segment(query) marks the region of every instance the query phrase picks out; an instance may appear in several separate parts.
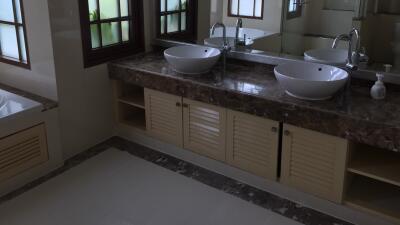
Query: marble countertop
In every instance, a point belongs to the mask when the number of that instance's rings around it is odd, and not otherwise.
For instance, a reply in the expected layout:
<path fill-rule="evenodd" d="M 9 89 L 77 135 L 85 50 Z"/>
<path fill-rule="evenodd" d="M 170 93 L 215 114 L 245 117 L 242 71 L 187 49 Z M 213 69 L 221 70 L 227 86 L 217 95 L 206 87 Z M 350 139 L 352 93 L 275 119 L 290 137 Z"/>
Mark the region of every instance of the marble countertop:
<path fill-rule="evenodd" d="M 109 68 L 110 78 L 120 80 L 125 82 L 203 102 L 263 117 L 293 125 L 348 139 L 352 141 L 398 152 L 400 151 L 400 90 L 398 86 L 389 86 L 386 100 L 380 101 L 372 100 L 369 95 L 370 83 L 358 80 L 353 80 L 350 92 L 339 94 L 329 101 L 305 101 L 296 99 L 285 94 L 275 78 L 273 71 L 273 66 L 242 61 L 228 60 L 226 75 L 222 76 L 220 65 L 215 67 L 210 73 L 199 76 L 192 76 L 179 74 L 173 71 L 160 52 L 154 52 L 140 54 L 121 60 L 110 63 Z"/>
<path fill-rule="evenodd" d="M 45 111 L 50 110 L 54 108 L 58 107 L 58 103 L 55 101 L 36 95 L 29 92 L 24 91 L 17 88 L 16 88 L 0 83 L 0 90 L 3 90 L 11 93 L 17 95 L 39 103 L 42 105 L 42 109 L 40 110 Z"/>

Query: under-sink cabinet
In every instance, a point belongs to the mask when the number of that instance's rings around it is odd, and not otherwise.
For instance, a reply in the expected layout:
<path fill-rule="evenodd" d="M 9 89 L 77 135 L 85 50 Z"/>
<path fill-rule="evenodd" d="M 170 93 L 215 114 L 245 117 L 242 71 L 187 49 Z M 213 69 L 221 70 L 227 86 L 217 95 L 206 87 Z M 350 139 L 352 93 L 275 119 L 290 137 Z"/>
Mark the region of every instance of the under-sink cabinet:
<path fill-rule="evenodd" d="M 41 124 L 36 126 L 35 126 L 19 132 L 0 139 L 0 182 L 13 177 L 40 164 L 42 164 L 48 161 L 47 139 L 46 137 L 45 124 Z"/>
<path fill-rule="evenodd" d="M 327 200 L 359 209 L 387 218 L 400 224 L 400 176 L 398 172 L 400 168 L 400 154 L 352 143 L 345 139 L 340 138 L 251 115 L 156 91 L 137 86 L 116 82 L 115 88 L 117 111 L 117 117 L 120 124 L 141 129 L 147 134 L 155 138 L 175 145 L 202 155 L 225 163 L 269 180 L 276 180 L 291 187 Z M 38 161 L 45 159 L 45 154 L 38 155 Z M 0 178 L 4 178 L 4 173 Z"/>
<path fill-rule="evenodd" d="M 172 95 L 151 90 L 145 88 L 144 93 L 145 98 L 146 120 L 146 129 L 149 135 L 161 140 L 175 145 L 183 148 L 182 112 L 182 97 Z"/>
<path fill-rule="evenodd" d="M 247 171 L 259 176 L 272 180 L 277 180 L 279 141 L 279 122 L 266 119 L 235 111 L 228 110 L 227 117 L 227 144 L 226 159 L 229 164 Z"/>
<path fill-rule="evenodd" d="M 282 148 L 282 165 L 281 182 L 301 190 L 338 203 L 342 203 L 346 169 L 346 165 L 348 144 L 347 140 L 292 126 L 285 124 L 283 129 Z"/>
<path fill-rule="evenodd" d="M 219 161 L 226 161 L 226 109 L 183 98 L 183 112 L 184 148 Z"/>

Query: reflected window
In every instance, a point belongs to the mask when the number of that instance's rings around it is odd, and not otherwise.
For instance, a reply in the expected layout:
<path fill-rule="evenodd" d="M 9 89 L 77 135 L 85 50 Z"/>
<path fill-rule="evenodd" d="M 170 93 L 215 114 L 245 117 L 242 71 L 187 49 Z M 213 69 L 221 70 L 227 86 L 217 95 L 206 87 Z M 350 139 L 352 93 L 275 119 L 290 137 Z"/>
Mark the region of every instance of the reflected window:
<path fill-rule="evenodd" d="M 228 9 L 228 16 L 235 17 L 240 17 L 254 19 L 263 19 L 263 12 L 264 0 L 229 0 Z"/>
<path fill-rule="evenodd" d="M 196 38 L 196 24 L 197 0 L 157 0 L 158 4 L 158 24 L 158 36 L 162 37 L 187 40 L 190 41 L 194 41 Z"/>
<path fill-rule="evenodd" d="M 287 17 L 287 19 L 291 19 L 295 18 L 303 16 L 302 15 L 302 5 L 301 1 L 303 0 L 287 0 L 288 4 Z"/>
<path fill-rule="evenodd" d="M 116 58 L 123 57 L 130 54 L 142 51 L 144 46 L 143 41 L 143 21 L 142 10 L 143 12 L 142 0 L 80 0 L 81 21 L 83 45 L 85 58 L 85 67 L 96 65 Z"/>
<path fill-rule="evenodd" d="M 0 61 L 3 62 L 27 68 L 29 68 L 29 58 L 27 48 L 25 23 L 23 11 L 22 0 L 0 0 Z"/>

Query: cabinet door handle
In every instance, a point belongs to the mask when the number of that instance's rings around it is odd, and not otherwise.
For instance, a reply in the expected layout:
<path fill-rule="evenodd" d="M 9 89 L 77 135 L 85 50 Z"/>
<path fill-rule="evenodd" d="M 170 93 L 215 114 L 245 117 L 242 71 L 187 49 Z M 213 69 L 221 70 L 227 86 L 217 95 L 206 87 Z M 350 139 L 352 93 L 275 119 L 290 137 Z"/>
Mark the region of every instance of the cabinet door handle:
<path fill-rule="evenodd" d="M 291 134 L 292 133 L 288 130 L 285 130 L 284 133 L 285 136 L 290 136 Z"/>
<path fill-rule="evenodd" d="M 189 106 L 188 104 L 184 103 L 183 102 L 183 107 L 186 108 L 190 107 Z"/>
<path fill-rule="evenodd" d="M 277 133 L 278 132 L 278 128 L 276 127 L 272 127 L 271 130 L 273 133 Z"/>
<path fill-rule="evenodd" d="M 181 103 L 179 102 L 177 102 L 176 105 L 177 107 L 181 107 Z"/>

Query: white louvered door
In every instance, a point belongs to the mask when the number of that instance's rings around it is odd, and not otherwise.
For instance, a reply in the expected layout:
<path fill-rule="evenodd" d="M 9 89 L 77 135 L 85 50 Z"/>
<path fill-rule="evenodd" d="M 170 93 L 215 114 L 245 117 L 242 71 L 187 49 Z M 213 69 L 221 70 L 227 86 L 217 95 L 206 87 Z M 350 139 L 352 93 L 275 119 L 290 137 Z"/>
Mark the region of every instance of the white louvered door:
<path fill-rule="evenodd" d="M 4 138 L 0 139 L 0 182 L 10 178 L 18 174 L 36 166 L 40 164 L 45 163 L 48 159 L 47 142 L 45 129 L 45 125 L 41 124 L 32 128 L 22 131 Z"/>
<path fill-rule="evenodd" d="M 226 147 L 226 109 L 186 99 L 183 99 L 184 113 L 183 111 L 184 125 L 184 148 L 219 161 L 225 161 Z"/>
<path fill-rule="evenodd" d="M 228 163 L 239 168 L 268 179 L 276 180 L 277 176 L 278 148 L 279 148 L 279 122 L 274 121 L 246 114 L 234 111 L 228 110 L 227 129 L 227 159 Z"/>
<path fill-rule="evenodd" d="M 283 138 L 282 173 L 281 178 L 281 182 L 309 193 L 338 203 L 342 203 L 347 154 L 348 144 L 347 140 L 296 127 L 288 125 L 284 125 Z"/>
<path fill-rule="evenodd" d="M 148 134 L 163 141 L 182 147 L 183 146 L 182 139 L 183 136 L 182 131 L 182 97 L 180 97 L 152 90 L 145 89 L 145 97 L 146 119 L 146 130 Z"/>

